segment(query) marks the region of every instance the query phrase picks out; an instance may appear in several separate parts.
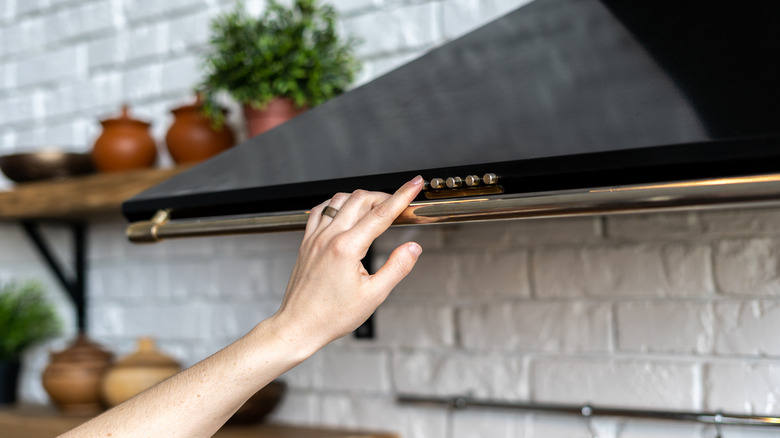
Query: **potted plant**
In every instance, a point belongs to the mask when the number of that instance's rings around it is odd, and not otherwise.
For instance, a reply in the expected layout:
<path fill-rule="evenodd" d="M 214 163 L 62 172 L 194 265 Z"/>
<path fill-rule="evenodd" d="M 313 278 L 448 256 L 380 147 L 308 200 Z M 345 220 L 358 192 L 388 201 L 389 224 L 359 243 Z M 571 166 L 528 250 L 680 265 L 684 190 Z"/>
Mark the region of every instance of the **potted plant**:
<path fill-rule="evenodd" d="M 321 3 L 317 0 L 293 0 L 288 7 L 276 0 L 269 0 L 265 10 L 258 18 L 249 14 L 241 2 L 234 10 L 217 17 L 212 21 L 210 42 L 205 58 L 206 78 L 198 87 L 204 98 L 204 110 L 218 125 L 222 123 L 224 116 L 215 99 L 220 92 L 226 92 L 243 105 L 251 137 L 277 125 L 307 109 L 316 106 L 345 91 L 353 80 L 360 65 L 353 55 L 355 40 L 351 38 L 341 39 L 336 31 L 336 13 L 332 6 Z"/>
<path fill-rule="evenodd" d="M 60 333 L 61 323 L 52 303 L 46 298 L 41 284 L 34 281 L 20 283 L 9 283 L 0 287 L 0 404 L 7 404 L 15 402 L 21 355 L 27 347 Z"/>

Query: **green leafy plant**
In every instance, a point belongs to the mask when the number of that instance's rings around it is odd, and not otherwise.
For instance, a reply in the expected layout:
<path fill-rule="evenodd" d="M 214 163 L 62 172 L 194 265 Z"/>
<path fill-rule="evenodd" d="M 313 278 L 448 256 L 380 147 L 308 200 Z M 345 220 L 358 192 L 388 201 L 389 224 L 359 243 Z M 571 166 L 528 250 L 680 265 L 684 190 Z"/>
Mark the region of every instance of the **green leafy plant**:
<path fill-rule="evenodd" d="M 61 329 L 61 322 L 55 311 L 53 304 L 46 298 L 42 285 L 34 280 L 22 283 L 9 283 L 0 287 L 0 361 L 12 360 L 19 357 L 24 349 L 35 343 L 42 341 L 59 333 Z"/>
<path fill-rule="evenodd" d="M 319 0 L 293 0 L 289 8 L 275 0 L 269 0 L 266 10 L 258 17 L 251 16 L 240 1 L 234 10 L 217 17 L 212 21 L 210 43 L 205 56 L 206 78 L 198 87 L 204 99 L 204 111 L 220 124 L 223 116 L 215 100 L 219 91 L 226 91 L 239 103 L 261 108 L 277 97 L 290 98 L 297 107 L 314 107 L 345 91 L 359 69 L 359 63 L 353 55 L 356 39 L 341 39 L 336 31 L 337 14 L 331 5 L 319 4 Z"/>

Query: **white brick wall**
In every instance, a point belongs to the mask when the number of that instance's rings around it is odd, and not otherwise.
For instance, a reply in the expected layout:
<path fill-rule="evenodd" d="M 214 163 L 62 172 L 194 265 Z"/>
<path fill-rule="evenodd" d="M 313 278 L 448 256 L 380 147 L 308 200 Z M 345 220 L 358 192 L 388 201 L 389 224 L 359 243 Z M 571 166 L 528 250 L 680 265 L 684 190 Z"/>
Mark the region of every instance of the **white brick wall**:
<path fill-rule="evenodd" d="M 415 239 L 426 249 L 417 267 L 376 313 L 376 339 L 368 341 L 344 337 L 285 376 L 291 391 L 275 416 L 279 421 L 396 430 L 406 438 L 539 437 L 588 437 L 588 426 L 579 418 L 484 409 L 451 412 L 443 408 L 397 405 L 396 394 L 443 395 L 462 394 L 501 400 L 599 404 L 646 408 L 701 409 L 780 415 L 780 345 L 776 335 L 780 330 L 780 209 L 522 221 L 392 229 L 375 244 L 379 263 L 400 243 Z M 208 19 L 233 4 L 233 0 L 3 0 L 0 11 L 0 154 L 21 151 L 48 142 L 65 144 L 77 151 L 87 151 L 99 131 L 98 119 L 117 112 L 122 102 L 129 102 L 137 116 L 153 121 L 153 134 L 161 141 L 171 120 L 169 110 L 190 99 L 190 87 L 200 79 L 198 51 L 206 40 Z M 188 366 L 218 349 L 276 310 L 295 260 L 301 233 L 182 240 L 147 246 L 127 244 L 121 219 L 105 219 L 90 223 L 89 334 L 120 355 L 130 352 L 137 336 L 154 335 L 162 347 Z M 365 40 L 359 52 L 366 62 L 360 81 L 370 79 L 528 0 L 336 0 L 344 29 Z M 69 328 L 65 336 L 27 354 L 21 395 L 27 401 L 46 402 L 39 375 L 47 360 L 47 349 L 60 349 L 73 334 L 74 316 L 70 303 L 15 224 L 0 224 L 0 280 L 22 277 L 43 278 L 61 309 Z M 714 437 L 713 428 L 689 424 L 596 419 L 590 426 L 601 438 Z M 55 227 L 45 229 L 61 255 L 68 259 L 68 234 Z M 725 435 L 744 438 L 776 436 L 776 432 L 741 428 L 725 430 Z M 246 2 L 253 12 L 263 8 L 262 0 Z"/>

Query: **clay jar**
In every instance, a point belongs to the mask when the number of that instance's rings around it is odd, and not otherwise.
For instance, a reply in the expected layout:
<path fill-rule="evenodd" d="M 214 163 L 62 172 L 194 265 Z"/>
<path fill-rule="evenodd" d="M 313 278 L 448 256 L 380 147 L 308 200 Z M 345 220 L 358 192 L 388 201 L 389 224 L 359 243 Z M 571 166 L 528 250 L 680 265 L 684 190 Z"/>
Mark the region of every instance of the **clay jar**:
<path fill-rule="evenodd" d="M 244 112 L 250 137 L 254 137 L 283 123 L 305 112 L 307 108 L 297 108 L 292 100 L 287 98 L 274 98 L 266 107 L 261 109 L 255 108 L 250 105 L 244 105 Z"/>
<path fill-rule="evenodd" d="M 137 351 L 117 361 L 106 373 L 102 383 L 102 392 L 105 402 L 110 406 L 114 406 L 124 401 L 180 371 L 181 367 L 174 359 L 161 353 L 156 348 L 154 340 L 150 338 L 140 338 L 137 344 Z"/>
<path fill-rule="evenodd" d="M 65 413 L 75 415 L 92 415 L 102 410 L 100 387 L 104 373 L 110 364 L 112 354 L 90 341 L 83 332 L 68 348 L 60 352 L 52 353 L 50 361 L 43 374 L 43 386 L 54 403 Z"/>
<path fill-rule="evenodd" d="M 175 162 L 179 163 L 203 161 L 219 153 L 235 144 L 235 137 L 229 126 L 224 123 L 219 127 L 214 127 L 211 119 L 203 114 L 203 105 L 199 95 L 194 104 L 182 106 L 172 110 L 174 121 L 166 134 L 166 144 L 171 156 Z"/>
<path fill-rule="evenodd" d="M 152 167 L 155 163 L 157 155 L 156 144 L 149 131 L 150 123 L 132 118 L 129 114 L 129 107 L 124 104 L 120 117 L 102 120 L 103 131 L 96 141 L 92 151 L 92 158 L 95 165 L 101 172 L 112 172 Z"/>

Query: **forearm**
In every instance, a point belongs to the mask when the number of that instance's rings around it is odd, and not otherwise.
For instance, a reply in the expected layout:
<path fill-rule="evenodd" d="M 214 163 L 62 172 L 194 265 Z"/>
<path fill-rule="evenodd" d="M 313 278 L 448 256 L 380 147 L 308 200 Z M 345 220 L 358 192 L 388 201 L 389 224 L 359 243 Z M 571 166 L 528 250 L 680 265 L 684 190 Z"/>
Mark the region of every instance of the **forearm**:
<path fill-rule="evenodd" d="M 109 436 L 113 438 L 136 437 L 211 437 L 248 398 L 261 388 L 311 355 L 318 348 L 276 326 L 276 321 L 272 318 L 259 324 L 248 334 L 219 352 L 62 436 L 64 438 Z"/>

